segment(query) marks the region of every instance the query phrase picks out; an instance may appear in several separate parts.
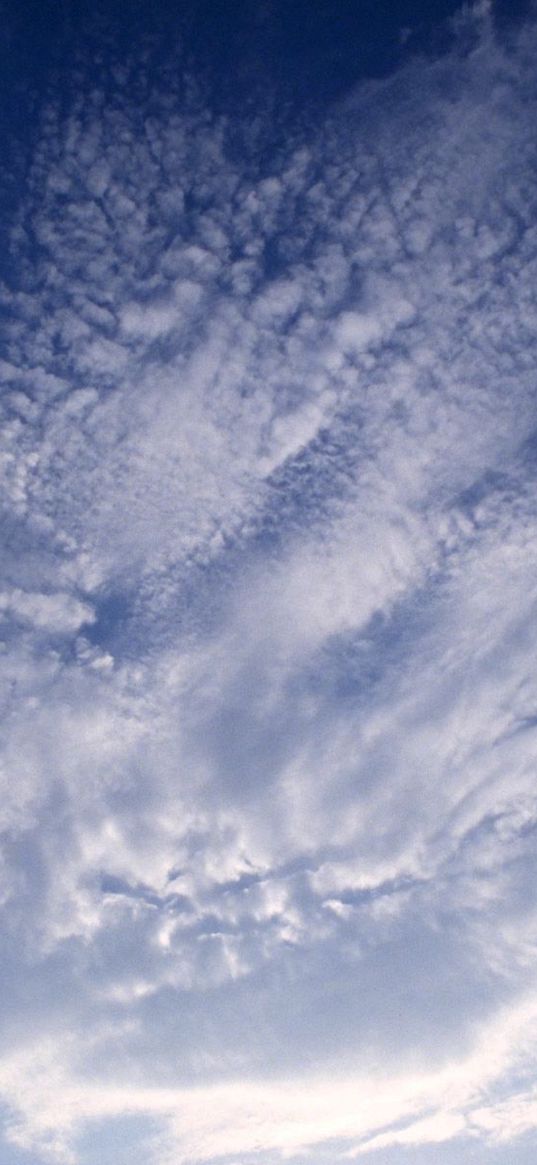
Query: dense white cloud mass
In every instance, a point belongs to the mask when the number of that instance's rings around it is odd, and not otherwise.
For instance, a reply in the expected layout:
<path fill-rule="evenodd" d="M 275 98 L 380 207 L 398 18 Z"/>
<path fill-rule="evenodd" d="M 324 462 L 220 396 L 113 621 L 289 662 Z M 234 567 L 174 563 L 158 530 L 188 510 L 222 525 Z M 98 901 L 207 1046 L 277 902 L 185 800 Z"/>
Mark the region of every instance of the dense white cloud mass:
<path fill-rule="evenodd" d="M 535 733 L 537 725 L 537 464 L 535 440 L 537 276 L 534 26 L 498 45 L 482 5 L 471 38 L 438 61 L 416 60 L 387 81 L 371 82 L 267 157 L 233 147 L 234 126 L 194 96 L 180 101 L 170 81 L 142 86 L 135 101 L 126 66 L 108 90 L 78 82 L 79 97 L 48 103 L 11 239 L 12 277 L 3 284 L 2 449 L 4 556 L 0 596 L 2 705 L 2 1049 L 0 1091 L 6 1111 L 6 1151 L 29 1150 L 32 1162 L 272 1163 L 277 1160 L 408 1162 L 516 1160 L 515 1138 L 537 1137 L 537 962 Z"/>

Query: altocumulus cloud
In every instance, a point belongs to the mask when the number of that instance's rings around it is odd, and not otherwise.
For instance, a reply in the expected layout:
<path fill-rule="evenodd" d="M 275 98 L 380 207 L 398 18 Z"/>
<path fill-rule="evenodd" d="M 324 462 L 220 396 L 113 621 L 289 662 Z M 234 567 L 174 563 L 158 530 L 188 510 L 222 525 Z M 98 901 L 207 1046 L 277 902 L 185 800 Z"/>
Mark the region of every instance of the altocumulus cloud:
<path fill-rule="evenodd" d="M 102 85 L 78 66 L 69 100 L 50 92 L 41 115 L 25 192 L 10 227 L 11 274 L 2 285 L 2 462 L 5 547 L 0 607 L 2 635 L 2 1059 L 5 1153 L 38 1162 L 158 1162 L 313 1160 L 454 1161 L 508 1162 L 537 1130 L 535 679 L 537 572 L 535 439 L 537 222 L 534 67 L 537 31 L 531 20 L 504 45 L 483 5 L 461 16 L 455 46 L 438 60 L 415 58 L 387 79 L 366 82 L 268 151 L 259 149 L 264 113 L 248 134 L 189 87 L 126 61 Z"/>

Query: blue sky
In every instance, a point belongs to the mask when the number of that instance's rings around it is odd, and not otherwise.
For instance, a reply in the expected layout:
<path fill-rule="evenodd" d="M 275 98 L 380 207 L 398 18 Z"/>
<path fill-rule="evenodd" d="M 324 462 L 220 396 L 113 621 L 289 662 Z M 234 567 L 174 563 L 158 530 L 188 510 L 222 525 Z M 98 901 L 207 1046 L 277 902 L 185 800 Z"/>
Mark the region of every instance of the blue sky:
<path fill-rule="evenodd" d="M 47 4 L 3 7 L 0 116 L 3 138 L 0 378 L 2 499 L 0 825 L 0 1160 L 3 1165 L 338 1165 L 509 1165 L 533 1161 L 537 1139 L 536 678 L 537 579 L 535 14 L 529 5 L 251 1 L 234 6 L 192 2 L 177 6 Z"/>

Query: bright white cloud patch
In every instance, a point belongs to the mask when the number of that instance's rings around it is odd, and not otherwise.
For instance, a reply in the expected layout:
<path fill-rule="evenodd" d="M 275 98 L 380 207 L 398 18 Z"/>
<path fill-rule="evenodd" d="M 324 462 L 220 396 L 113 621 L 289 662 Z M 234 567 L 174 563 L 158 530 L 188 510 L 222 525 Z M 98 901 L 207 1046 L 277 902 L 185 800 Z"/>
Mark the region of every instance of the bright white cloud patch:
<path fill-rule="evenodd" d="M 3 1058 L 0 1063 L 7 1141 L 41 1162 L 88 1162 L 88 1129 L 103 1145 L 119 1119 L 141 1119 L 139 1162 L 251 1162 L 310 1154 L 322 1163 L 450 1143 L 475 1144 L 484 1163 L 493 1149 L 537 1129 L 536 1068 L 535 735 L 537 724 L 537 490 L 535 439 L 537 233 L 535 228 L 534 27 L 506 48 L 498 45 L 481 10 L 473 42 L 434 62 L 416 61 L 387 81 L 369 83 L 263 164 L 231 147 L 233 127 L 163 84 L 141 102 L 94 88 L 44 110 L 26 192 L 11 233 L 15 277 L 3 286 L 2 502 L 6 539 L 0 605 L 3 734 L 1 752 Z"/>

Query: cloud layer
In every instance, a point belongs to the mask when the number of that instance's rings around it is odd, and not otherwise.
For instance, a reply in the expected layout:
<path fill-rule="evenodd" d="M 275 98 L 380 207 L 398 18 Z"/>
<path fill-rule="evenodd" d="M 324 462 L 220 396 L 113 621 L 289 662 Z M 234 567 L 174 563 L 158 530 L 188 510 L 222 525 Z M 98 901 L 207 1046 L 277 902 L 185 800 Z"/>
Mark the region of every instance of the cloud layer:
<path fill-rule="evenodd" d="M 10 233 L 12 278 L 3 285 L 2 505 L 6 550 L 1 595 L 3 736 L 1 759 L 3 1056 L 0 1067 L 7 1145 L 43 1162 L 122 1161 L 187 1162 L 290 1159 L 404 1161 L 407 1148 L 478 1146 L 484 1162 L 536 1128 L 535 728 L 537 724 L 536 642 L 535 271 L 534 26 L 501 47 L 485 4 L 468 15 L 455 50 L 438 61 L 414 60 L 388 80 L 369 83 L 266 156 L 231 119 L 211 113 L 193 86 L 185 98 L 171 81 L 117 67 L 107 88 L 80 76 L 69 103 L 51 97 L 43 115 L 26 191 Z"/>

